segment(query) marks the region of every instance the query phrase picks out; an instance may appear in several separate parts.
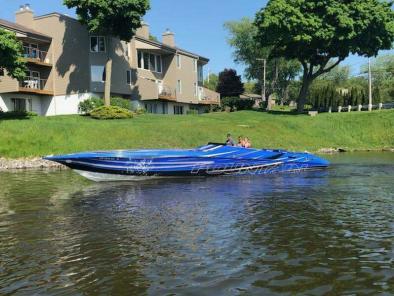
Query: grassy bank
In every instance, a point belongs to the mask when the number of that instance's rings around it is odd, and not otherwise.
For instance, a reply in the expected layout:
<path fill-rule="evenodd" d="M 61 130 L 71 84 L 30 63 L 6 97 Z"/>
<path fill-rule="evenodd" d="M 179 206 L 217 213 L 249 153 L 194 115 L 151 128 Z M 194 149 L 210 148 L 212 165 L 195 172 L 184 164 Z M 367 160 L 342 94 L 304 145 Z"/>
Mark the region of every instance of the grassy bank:
<path fill-rule="evenodd" d="M 271 114 L 249 111 L 230 113 L 216 113 L 194 116 L 142 115 L 130 120 L 98 121 L 87 117 L 77 116 L 37 117 L 24 120 L 0 120 L 0 157 L 14 158 L 38 156 L 90 150 L 138 148 L 193 147 L 212 141 L 224 141 L 227 132 L 231 132 L 235 138 L 239 135 L 244 135 L 250 137 L 254 147 L 281 148 L 296 150 L 316 151 L 321 148 L 340 147 L 351 149 L 378 149 L 394 147 L 394 110 L 389 111 L 333 114 L 322 114 L 313 118 L 305 115 Z"/>

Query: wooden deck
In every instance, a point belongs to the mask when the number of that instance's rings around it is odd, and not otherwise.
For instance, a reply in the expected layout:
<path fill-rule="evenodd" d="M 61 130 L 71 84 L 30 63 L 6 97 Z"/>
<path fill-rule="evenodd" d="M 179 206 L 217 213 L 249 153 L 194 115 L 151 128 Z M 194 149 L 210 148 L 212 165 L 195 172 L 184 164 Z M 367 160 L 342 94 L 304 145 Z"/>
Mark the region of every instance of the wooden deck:
<path fill-rule="evenodd" d="M 54 95 L 54 91 L 52 90 L 48 90 L 44 89 L 44 90 L 32 88 L 23 87 L 19 87 L 19 92 L 29 94 L 47 95 L 51 95 L 52 96 Z"/>

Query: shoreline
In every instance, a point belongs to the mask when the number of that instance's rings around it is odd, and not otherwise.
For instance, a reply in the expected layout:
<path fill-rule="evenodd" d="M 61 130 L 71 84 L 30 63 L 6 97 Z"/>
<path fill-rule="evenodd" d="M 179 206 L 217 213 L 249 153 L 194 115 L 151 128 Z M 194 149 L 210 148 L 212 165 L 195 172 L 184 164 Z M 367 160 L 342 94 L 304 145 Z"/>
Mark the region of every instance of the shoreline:
<path fill-rule="evenodd" d="M 25 158 L 11 159 L 0 157 L 0 171 L 20 170 L 41 169 L 68 169 L 66 166 L 50 161 L 37 157 Z M 364 152 L 394 152 L 394 148 L 372 149 L 353 149 L 353 150 L 345 148 L 322 148 L 314 152 L 309 152 L 322 155 L 326 155 L 343 153 Z"/>

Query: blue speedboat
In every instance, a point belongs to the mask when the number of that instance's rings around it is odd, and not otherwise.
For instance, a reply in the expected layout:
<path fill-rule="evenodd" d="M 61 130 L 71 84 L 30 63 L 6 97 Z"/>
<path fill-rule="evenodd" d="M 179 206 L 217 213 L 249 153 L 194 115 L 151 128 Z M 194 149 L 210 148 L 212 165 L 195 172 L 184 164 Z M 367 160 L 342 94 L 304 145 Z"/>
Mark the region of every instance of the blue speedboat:
<path fill-rule="evenodd" d="M 152 150 L 123 150 L 90 152 L 44 157 L 44 159 L 57 162 L 69 167 L 86 178 L 96 181 L 137 180 L 155 177 L 213 176 L 224 175 L 261 175 L 282 172 L 288 172 L 328 168 L 329 162 L 312 154 L 291 152 L 280 150 L 255 149 L 227 146 L 215 143 L 211 143 L 194 149 Z"/>

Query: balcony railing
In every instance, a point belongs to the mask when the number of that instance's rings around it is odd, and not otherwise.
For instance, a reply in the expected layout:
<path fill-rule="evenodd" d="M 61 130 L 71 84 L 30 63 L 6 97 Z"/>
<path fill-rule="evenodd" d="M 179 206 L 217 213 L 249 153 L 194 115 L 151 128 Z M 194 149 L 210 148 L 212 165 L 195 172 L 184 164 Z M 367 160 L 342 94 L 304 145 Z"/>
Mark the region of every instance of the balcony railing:
<path fill-rule="evenodd" d="M 198 95 L 199 103 L 202 104 L 210 104 L 214 105 L 216 104 L 220 104 L 220 95 L 214 92 L 203 87 L 198 87 Z"/>
<path fill-rule="evenodd" d="M 40 50 L 36 48 L 25 46 L 24 47 L 24 57 L 27 59 L 35 60 L 43 63 L 50 64 L 50 60 L 49 57 L 48 52 Z"/>
<path fill-rule="evenodd" d="M 29 77 L 26 77 L 18 83 L 21 88 L 23 88 L 35 90 L 44 90 L 47 82 L 47 79 L 43 79 L 27 76 Z"/>
<path fill-rule="evenodd" d="M 160 99 L 172 100 L 176 100 L 176 93 L 175 89 L 172 88 L 166 85 L 160 84 L 158 84 L 158 95 Z"/>

